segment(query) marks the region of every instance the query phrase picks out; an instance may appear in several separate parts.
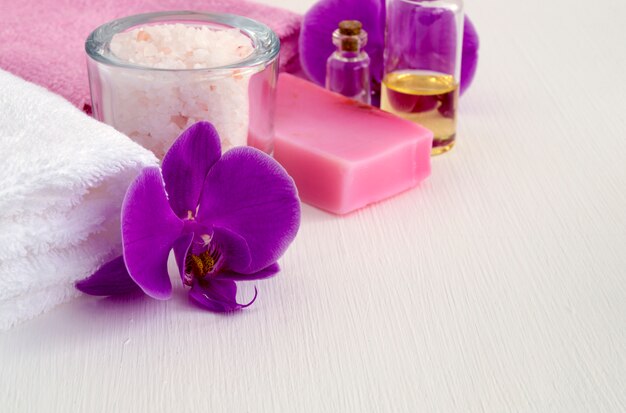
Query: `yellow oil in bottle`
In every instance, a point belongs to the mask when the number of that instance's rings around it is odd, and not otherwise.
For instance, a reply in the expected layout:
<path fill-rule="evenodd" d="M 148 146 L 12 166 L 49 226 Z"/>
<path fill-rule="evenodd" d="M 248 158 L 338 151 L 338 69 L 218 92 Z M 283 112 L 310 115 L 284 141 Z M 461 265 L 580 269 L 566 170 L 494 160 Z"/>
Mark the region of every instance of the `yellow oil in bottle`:
<path fill-rule="evenodd" d="M 434 137 L 431 155 L 437 155 L 448 151 L 454 146 L 456 130 L 456 118 L 458 95 L 458 85 L 453 76 L 430 71 L 402 70 L 387 74 L 383 80 L 381 103 L 382 109 L 419 124 L 433 131 Z"/>

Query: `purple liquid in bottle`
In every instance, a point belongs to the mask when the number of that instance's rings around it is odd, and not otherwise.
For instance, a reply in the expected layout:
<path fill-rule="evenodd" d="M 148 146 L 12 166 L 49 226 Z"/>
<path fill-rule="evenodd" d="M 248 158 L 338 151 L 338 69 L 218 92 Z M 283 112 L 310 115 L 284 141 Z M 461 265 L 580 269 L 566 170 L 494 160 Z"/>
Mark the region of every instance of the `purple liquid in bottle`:
<path fill-rule="evenodd" d="M 339 48 L 327 59 L 326 88 L 363 103 L 370 104 L 371 100 L 369 67 L 371 59 L 363 49 L 367 41 L 367 33 L 363 30 L 360 21 L 349 20 L 340 22 L 339 27 L 333 34 L 333 43 Z"/>

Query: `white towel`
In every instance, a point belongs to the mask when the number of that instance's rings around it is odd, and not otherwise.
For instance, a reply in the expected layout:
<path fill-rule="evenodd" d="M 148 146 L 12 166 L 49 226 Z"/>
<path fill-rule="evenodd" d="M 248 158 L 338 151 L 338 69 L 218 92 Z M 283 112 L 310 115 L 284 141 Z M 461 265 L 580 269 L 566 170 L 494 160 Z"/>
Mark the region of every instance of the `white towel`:
<path fill-rule="evenodd" d="M 0 70 L 0 329 L 4 329 L 50 309 L 76 295 L 72 284 L 77 280 L 88 276 L 107 260 L 120 253 L 119 212 L 124 193 L 130 182 L 144 166 L 158 165 L 154 155 L 114 129 L 87 116 L 61 97 L 15 76 Z"/>

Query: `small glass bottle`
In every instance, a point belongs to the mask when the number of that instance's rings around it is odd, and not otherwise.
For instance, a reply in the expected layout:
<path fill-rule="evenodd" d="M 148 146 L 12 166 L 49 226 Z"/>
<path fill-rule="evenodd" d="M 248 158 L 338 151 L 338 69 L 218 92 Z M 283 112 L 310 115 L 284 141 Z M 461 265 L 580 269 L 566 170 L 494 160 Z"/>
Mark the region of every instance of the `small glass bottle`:
<path fill-rule="evenodd" d="M 369 67 L 370 59 L 368 55 L 363 49 L 367 42 L 367 34 L 358 20 L 346 20 L 339 23 L 339 28 L 334 31 L 332 37 L 333 43 L 337 46 L 337 50 L 327 59 L 326 88 L 366 104 L 370 104 L 371 100 Z"/>
<path fill-rule="evenodd" d="M 437 155 L 448 151 L 454 146 L 456 134 L 458 91 L 460 76 L 463 29 L 463 0 L 387 0 L 387 14 L 384 71 L 381 101 L 381 108 L 409 120 L 416 122 L 433 131 L 434 135 L 432 155 Z"/>

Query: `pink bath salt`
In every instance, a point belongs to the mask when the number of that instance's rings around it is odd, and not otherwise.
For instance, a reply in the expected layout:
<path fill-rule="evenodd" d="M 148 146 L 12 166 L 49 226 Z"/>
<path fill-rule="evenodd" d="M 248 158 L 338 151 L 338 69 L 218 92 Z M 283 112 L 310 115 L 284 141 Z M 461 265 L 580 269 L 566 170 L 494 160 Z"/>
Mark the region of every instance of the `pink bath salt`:
<path fill-rule="evenodd" d="M 216 67 L 235 63 L 250 55 L 253 51 L 253 46 L 249 38 L 237 29 L 218 29 L 206 26 L 175 23 L 177 24 L 161 24 L 141 27 L 125 32 L 115 34 L 111 40 L 110 49 L 115 56 L 122 60 L 143 66 L 168 69 L 194 69 Z"/>
<path fill-rule="evenodd" d="M 127 135 L 162 158 L 178 135 L 198 121 L 209 120 L 219 133 L 223 150 L 246 145 L 251 123 L 249 85 L 252 76 L 251 72 L 237 72 L 227 76 L 194 69 L 205 69 L 234 64 L 249 56 L 253 51 L 253 45 L 249 37 L 238 29 L 218 29 L 211 26 L 176 23 L 149 25 L 115 34 L 110 43 L 111 54 L 117 59 L 147 68 L 169 69 L 165 70 L 125 71 L 109 71 L 98 74 L 104 84 L 109 102 L 102 106 L 102 119 Z"/>
<path fill-rule="evenodd" d="M 344 214 L 390 197 L 415 186 L 431 174 L 430 157 L 433 133 L 425 128 L 391 114 L 328 91 L 309 82 L 283 72 L 278 81 L 274 151 L 274 156 L 294 179 L 301 198 L 306 203 L 336 214 Z"/>

